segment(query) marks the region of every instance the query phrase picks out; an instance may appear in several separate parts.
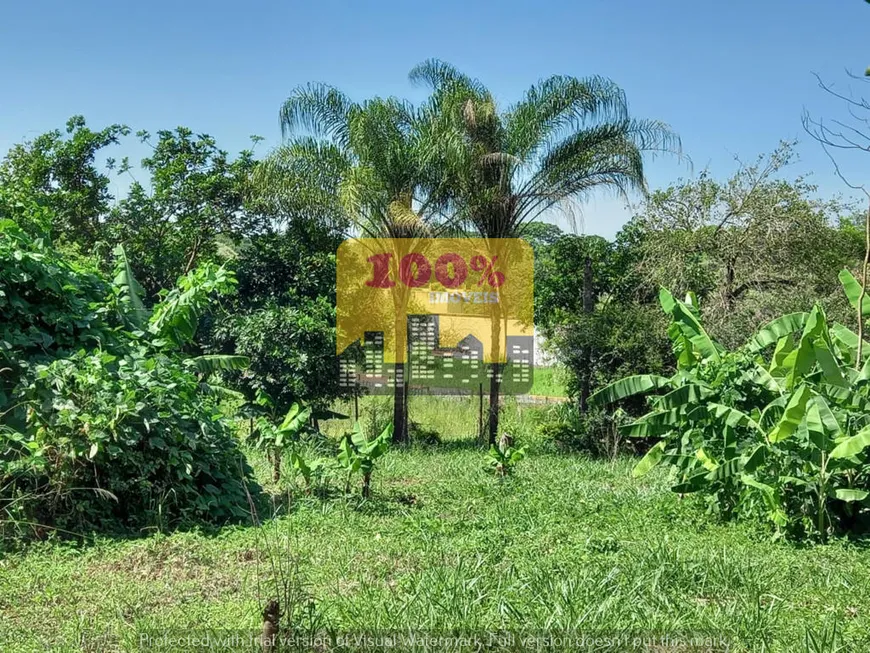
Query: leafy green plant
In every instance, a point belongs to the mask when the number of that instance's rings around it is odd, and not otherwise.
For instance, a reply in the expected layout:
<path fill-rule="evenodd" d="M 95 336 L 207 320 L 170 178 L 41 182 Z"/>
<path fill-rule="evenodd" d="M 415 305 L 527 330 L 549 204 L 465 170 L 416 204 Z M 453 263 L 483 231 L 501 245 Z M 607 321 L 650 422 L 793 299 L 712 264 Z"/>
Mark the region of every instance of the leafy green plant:
<path fill-rule="evenodd" d="M 543 439 L 553 443 L 561 449 L 582 451 L 597 456 L 613 458 L 620 452 L 624 438 L 618 427 L 629 420 L 621 407 L 610 413 L 600 409 L 588 410 L 583 414 L 573 402 L 564 402 L 553 406 L 547 411 L 546 420 L 538 426 L 538 432 Z"/>
<path fill-rule="evenodd" d="M 525 458 L 526 453 L 524 447 L 515 447 L 511 438 L 503 435 L 497 445 L 491 445 L 487 455 L 488 467 L 498 476 L 502 478 L 507 476 L 512 472 L 514 467 Z"/>
<path fill-rule="evenodd" d="M 258 492 L 250 470 L 218 408 L 215 394 L 205 391 L 206 373 L 216 365 L 238 365 L 241 360 L 191 359 L 180 351 L 194 336 L 196 318 L 213 294 L 232 289 L 232 274 L 216 269 L 193 271 L 151 311 L 144 308 L 124 250 L 118 252 L 115 283 L 106 282 L 90 262 L 61 252 L 47 240 L 31 238 L 12 221 L 1 221 L 0 232 L 0 430 L 0 506 L 15 506 L 18 519 L 58 530 L 87 530 L 97 527 L 157 527 L 195 519 L 219 522 L 246 516 L 250 497 Z M 189 300 L 173 301 L 183 295 Z"/>
<path fill-rule="evenodd" d="M 679 367 L 672 377 L 641 375 L 627 377 L 602 389 L 590 399 L 594 405 L 610 404 L 634 395 L 648 394 L 652 411 L 622 429 L 626 436 L 660 438 L 634 469 L 633 476 L 643 476 L 659 463 L 670 464 L 676 493 L 699 493 L 707 497 L 711 507 L 726 515 L 761 517 L 771 523 L 779 534 L 789 533 L 825 539 L 832 531 L 854 529 L 866 513 L 870 491 L 870 468 L 866 449 L 870 444 L 870 351 L 860 352 L 858 336 L 840 323 L 829 325 L 823 310 L 818 305 L 809 313 L 786 314 L 763 327 L 741 348 L 728 352 L 707 334 L 700 322 L 697 301 L 690 294 L 684 303 L 662 288 L 659 301 L 672 320 L 668 331 Z M 844 285 L 853 305 L 859 300 L 850 278 Z"/>
<path fill-rule="evenodd" d="M 322 457 L 306 460 L 299 451 L 294 449 L 290 453 L 290 461 L 293 468 L 297 473 L 301 475 L 306 485 L 308 493 L 322 485 L 333 460 Z"/>
<path fill-rule="evenodd" d="M 370 440 L 366 438 L 358 423 L 356 423 L 352 432 L 345 435 L 341 440 L 337 460 L 346 473 L 345 493 L 349 494 L 351 479 L 354 473 L 358 472 L 362 473 L 362 498 L 369 498 L 371 491 L 371 477 L 374 470 L 376 461 L 388 451 L 393 433 L 393 424 L 388 424 L 378 436 Z"/>
<path fill-rule="evenodd" d="M 266 452 L 273 464 L 273 482 L 278 483 L 281 477 L 281 463 L 284 449 L 293 446 L 298 440 L 301 434 L 310 427 L 309 422 L 311 414 L 311 408 L 303 407 L 298 403 L 293 403 L 280 425 L 276 426 L 269 417 L 258 417 L 255 434 L 257 448 Z"/>

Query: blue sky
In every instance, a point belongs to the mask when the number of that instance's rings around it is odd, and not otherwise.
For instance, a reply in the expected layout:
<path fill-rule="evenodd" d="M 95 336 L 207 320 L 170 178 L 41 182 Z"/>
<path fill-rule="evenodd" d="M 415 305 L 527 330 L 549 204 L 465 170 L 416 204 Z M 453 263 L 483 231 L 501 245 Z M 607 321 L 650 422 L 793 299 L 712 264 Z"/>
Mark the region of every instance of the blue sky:
<path fill-rule="evenodd" d="M 746 160 L 773 149 L 781 139 L 801 138 L 800 161 L 789 174 L 810 173 L 824 195 L 846 192 L 819 146 L 804 135 L 800 120 L 803 109 L 828 117 L 845 116 L 845 108 L 823 95 L 812 75 L 813 71 L 847 89 L 846 69 L 861 73 L 870 63 L 870 6 L 861 0 L 734 0 L 578 1 L 426 2 L 235 2 L 187 0 L 138 2 L 44 1 L 5 3 L 0 22 L 0 59 L 3 63 L 0 109 L 0 149 L 63 124 L 70 115 L 83 114 L 93 128 L 116 122 L 151 131 L 183 125 L 215 136 L 220 146 L 232 152 L 248 146 L 251 133 L 265 137 L 260 153 L 279 141 L 278 108 L 293 86 L 311 81 L 327 81 L 359 99 L 376 94 L 420 99 L 423 92 L 407 83 L 408 69 L 430 56 L 444 59 L 485 82 L 505 106 L 516 100 L 529 84 L 549 74 L 606 75 L 625 88 L 635 116 L 662 119 L 679 132 L 694 169 L 675 161 L 657 160 L 649 163 L 650 186 L 657 187 L 709 167 L 717 176 L 733 172 L 735 154 Z M 628 216 L 618 200 L 600 196 L 583 207 L 585 231 L 611 236 Z M 857 179 L 870 177 L 870 156 L 845 160 L 847 171 Z M 131 140 L 112 154 L 139 158 L 145 151 Z"/>

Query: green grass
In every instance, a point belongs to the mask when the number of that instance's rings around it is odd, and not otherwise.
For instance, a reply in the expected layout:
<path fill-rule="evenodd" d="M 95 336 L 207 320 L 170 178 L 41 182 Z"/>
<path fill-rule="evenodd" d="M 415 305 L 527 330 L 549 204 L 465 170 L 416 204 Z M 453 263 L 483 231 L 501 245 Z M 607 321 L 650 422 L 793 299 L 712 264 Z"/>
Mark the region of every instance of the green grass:
<path fill-rule="evenodd" d="M 43 543 L 0 560 L 0 651 L 85 650 L 137 650 L 140 635 L 153 631 L 254 630 L 260 628 L 263 603 L 275 593 L 274 578 L 287 579 L 287 591 L 301 601 L 295 624 L 300 628 L 465 630 L 469 631 L 571 629 L 587 635 L 700 632 L 727 639 L 735 651 L 870 650 L 870 555 L 863 546 L 843 542 L 807 547 L 771 542 L 765 533 L 745 524 L 716 522 L 695 501 L 674 496 L 661 472 L 636 481 L 629 476 L 633 460 L 599 461 L 553 452 L 528 434 L 529 457 L 503 482 L 484 472 L 484 455 L 472 442 L 477 407 L 470 400 L 425 398 L 411 400 L 412 416 L 424 426 L 441 428 L 442 445 L 389 452 L 374 476 L 374 497 L 369 503 L 333 497 L 325 499 L 283 492 L 275 502 L 278 517 L 261 527 L 228 527 L 215 534 L 184 532 L 124 541 L 103 540 L 79 546 Z M 532 434 L 539 412 L 508 402 L 504 421 L 517 433 Z M 364 417 L 385 400 L 364 400 Z M 257 457 L 255 467 L 265 480 L 270 466 Z M 336 434 L 348 425 L 330 421 L 327 429 Z"/>
<path fill-rule="evenodd" d="M 533 383 L 532 388 L 529 394 L 556 397 L 566 397 L 567 393 L 565 385 L 565 373 L 561 368 L 555 367 L 539 367 L 534 369 L 533 376 Z"/>

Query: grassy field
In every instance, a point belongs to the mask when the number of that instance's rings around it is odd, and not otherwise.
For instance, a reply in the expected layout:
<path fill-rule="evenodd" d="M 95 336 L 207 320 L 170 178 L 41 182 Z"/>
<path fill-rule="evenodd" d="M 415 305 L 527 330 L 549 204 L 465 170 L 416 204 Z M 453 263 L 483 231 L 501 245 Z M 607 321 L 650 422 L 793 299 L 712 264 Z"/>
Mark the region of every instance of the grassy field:
<path fill-rule="evenodd" d="M 12 652 L 54 650 L 85 651 L 137 650 L 144 641 L 158 650 L 193 650 L 152 636 L 212 634 L 211 650 L 245 650 L 246 638 L 260 627 L 263 603 L 277 595 L 292 614 L 297 633 L 372 629 L 425 630 L 435 633 L 508 631 L 527 633 L 571 629 L 576 637 L 648 637 L 693 633 L 730 646 L 729 650 L 778 651 L 870 651 L 870 554 L 863 544 L 842 542 L 806 547 L 771 542 L 766 534 L 745 524 L 717 523 L 694 501 L 672 495 L 661 472 L 635 481 L 629 475 L 633 460 L 598 461 L 553 451 L 532 437 L 540 409 L 507 405 L 505 420 L 517 433 L 525 433 L 530 452 L 512 477 L 500 481 L 484 471 L 485 456 L 472 439 L 477 410 L 472 401 L 428 398 L 411 400 L 412 415 L 422 426 L 441 430 L 442 444 L 389 452 L 375 473 L 372 500 L 310 497 L 275 488 L 274 517 L 261 527 L 231 527 L 215 533 L 185 532 L 126 540 L 100 540 L 81 545 L 43 543 L 0 560 L 0 650 Z M 624 638 L 608 650 L 721 650 L 725 648 L 634 647 Z M 265 484 L 269 468 L 263 459 L 253 461 Z M 364 416 L 372 415 L 373 400 L 364 402 Z M 348 424 L 329 422 L 333 434 Z M 513 640 L 512 651 L 531 647 Z"/>
<path fill-rule="evenodd" d="M 564 373 L 560 368 L 554 367 L 540 367 L 535 369 L 532 377 L 533 383 L 532 388 L 529 394 L 535 395 L 555 397 L 566 397 L 567 394 L 565 386 Z"/>

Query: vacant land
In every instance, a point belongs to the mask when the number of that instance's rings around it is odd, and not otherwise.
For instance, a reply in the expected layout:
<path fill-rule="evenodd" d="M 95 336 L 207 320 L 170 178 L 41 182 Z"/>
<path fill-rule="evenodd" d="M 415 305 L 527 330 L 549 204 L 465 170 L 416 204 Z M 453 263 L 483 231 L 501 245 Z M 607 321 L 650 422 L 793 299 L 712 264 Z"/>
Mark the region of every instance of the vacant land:
<path fill-rule="evenodd" d="M 127 540 L 98 540 L 79 545 L 42 543 L 0 561 L 0 631 L 3 651 L 82 650 L 135 650 L 145 634 L 254 631 L 261 627 L 261 609 L 268 598 L 280 595 L 299 631 L 363 629 L 422 629 L 439 632 L 466 631 L 569 629 L 588 635 L 701 633 L 730 642 L 731 650 L 820 651 L 870 650 L 870 554 L 862 543 L 836 542 L 826 546 L 804 547 L 769 542 L 769 536 L 744 524 L 715 522 L 695 501 L 672 495 L 662 472 L 634 481 L 629 475 L 633 460 L 600 461 L 555 452 L 532 436 L 539 409 L 508 407 L 505 420 L 526 435 L 530 455 L 503 481 L 486 473 L 484 455 L 467 432 L 450 430 L 454 424 L 472 424 L 476 408 L 470 400 L 412 399 L 411 411 L 424 427 L 442 430 L 442 444 L 389 452 L 374 475 L 374 497 L 366 503 L 337 496 L 338 480 L 327 498 L 283 491 L 275 500 L 275 518 L 261 526 L 231 527 L 214 533 L 186 532 Z M 266 480 L 270 467 L 261 459 L 257 472 Z M 363 402 L 364 416 L 372 416 L 374 402 Z M 329 422 L 331 432 L 347 427 L 347 422 Z"/>

